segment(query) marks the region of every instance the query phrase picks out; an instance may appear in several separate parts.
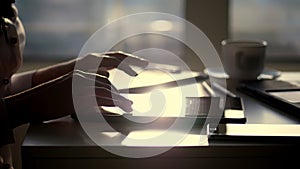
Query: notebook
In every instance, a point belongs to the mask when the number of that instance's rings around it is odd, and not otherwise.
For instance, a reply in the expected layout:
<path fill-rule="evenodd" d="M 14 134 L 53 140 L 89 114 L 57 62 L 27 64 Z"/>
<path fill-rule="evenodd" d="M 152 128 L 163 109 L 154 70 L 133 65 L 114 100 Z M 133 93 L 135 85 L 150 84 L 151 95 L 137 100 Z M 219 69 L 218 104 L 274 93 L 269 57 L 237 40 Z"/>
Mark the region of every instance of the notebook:
<path fill-rule="evenodd" d="M 254 97 L 254 98 L 262 101 L 268 104 L 273 107 L 277 108 L 283 112 L 288 113 L 300 119 L 300 79 L 296 80 L 289 81 L 277 80 L 262 80 L 242 83 L 237 89 L 242 92 Z"/>

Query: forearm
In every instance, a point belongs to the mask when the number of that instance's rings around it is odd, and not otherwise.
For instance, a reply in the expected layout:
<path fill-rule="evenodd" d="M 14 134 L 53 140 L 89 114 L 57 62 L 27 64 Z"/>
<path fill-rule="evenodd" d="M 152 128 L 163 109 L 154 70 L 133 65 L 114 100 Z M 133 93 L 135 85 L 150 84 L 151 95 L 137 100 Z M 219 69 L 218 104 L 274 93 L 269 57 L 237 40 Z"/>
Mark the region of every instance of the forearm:
<path fill-rule="evenodd" d="M 72 99 L 72 89 L 70 83 L 72 82 L 71 78 L 66 77 L 70 75 L 64 75 L 64 76 L 42 84 L 31 89 L 17 94 L 6 97 L 4 99 L 9 117 L 8 118 L 12 128 L 14 128 L 25 123 L 38 121 L 39 122 L 59 118 L 70 114 L 74 112 L 73 104 Z"/>
<path fill-rule="evenodd" d="M 36 70 L 32 77 L 32 87 L 37 86 L 41 84 L 57 78 L 66 74 L 72 71 L 73 71 L 75 64 L 75 59 L 72 60 L 60 63 L 43 68 Z"/>
<path fill-rule="evenodd" d="M 43 68 L 36 70 L 28 71 L 14 74 L 11 79 L 11 84 L 9 90 L 9 92 L 5 95 L 13 95 L 39 85 L 47 82 L 57 78 L 66 74 L 74 70 L 75 60 L 71 60 L 69 61 L 57 64 Z"/>

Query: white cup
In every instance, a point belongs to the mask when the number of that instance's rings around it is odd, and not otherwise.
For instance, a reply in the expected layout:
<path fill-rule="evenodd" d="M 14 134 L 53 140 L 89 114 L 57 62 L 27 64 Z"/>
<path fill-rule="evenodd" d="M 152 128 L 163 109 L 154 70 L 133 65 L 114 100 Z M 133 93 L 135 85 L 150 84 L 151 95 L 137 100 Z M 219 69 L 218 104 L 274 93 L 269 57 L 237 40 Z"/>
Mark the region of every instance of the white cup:
<path fill-rule="evenodd" d="M 222 48 L 221 56 L 224 69 L 231 79 L 246 80 L 257 80 L 257 77 L 263 72 L 265 59 L 265 55 L 267 44 L 267 42 L 263 40 L 238 40 L 228 39 L 221 42 Z"/>

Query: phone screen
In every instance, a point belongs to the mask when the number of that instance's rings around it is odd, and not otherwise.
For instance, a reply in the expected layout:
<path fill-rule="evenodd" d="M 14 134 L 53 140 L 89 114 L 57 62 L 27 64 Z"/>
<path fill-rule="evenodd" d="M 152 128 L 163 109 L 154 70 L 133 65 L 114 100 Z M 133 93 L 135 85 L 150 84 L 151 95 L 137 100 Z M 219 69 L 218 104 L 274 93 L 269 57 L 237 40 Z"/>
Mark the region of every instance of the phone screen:
<path fill-rule="evenodd" d="M 274 96 L 282 99 L 287 101 L 291 103 L 300 103 L 300 91 L 274 91 L 270 92 L 267 92 Z"/>

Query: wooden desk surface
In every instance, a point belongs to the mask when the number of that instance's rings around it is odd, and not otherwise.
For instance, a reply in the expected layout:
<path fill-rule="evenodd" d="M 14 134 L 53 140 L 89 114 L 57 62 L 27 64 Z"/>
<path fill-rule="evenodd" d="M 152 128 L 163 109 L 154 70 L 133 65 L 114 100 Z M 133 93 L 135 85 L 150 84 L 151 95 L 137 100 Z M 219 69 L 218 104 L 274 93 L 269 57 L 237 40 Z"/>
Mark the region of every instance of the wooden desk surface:
<path fill-rule="evenodd" d="M 300 146 L 287 143 L 282 144 L 256 143 L 211 142 L 207 144 L 176 146 L 162 154 L 147 158 L 128 158 L 119 156 L 108 152 L 94 143 L 81 128 L 80 124 L 69 117 L 60 119 L 41 124 L 32 124 L 29 128 L 22 146 L 22 160 L 24 169 L 30 168 L 31 169 L 37 168 L 41 169 L 48 168 L 97 168 L 101 167 L 120 168 L 201 168 L 199 167 L 214 168 L 224 167 L 227 168 L 256 168 L 285 167 L 290 164 L 297 164 L 295 159 L 299 157 Z M 236 93 L 244 99 L 245 112 L 247 119 L 247 123 L 264 124 L 299 124 L 299 120 L 243 94 Z M 99 132 L 99 138 L 104 145 L 110 147 L 120 148 L 126 151 L 153 151 L 161 149 L 163 147 L 149 146 L 151 147 L 124 146 L 124 135 L 116 133 L 112 135 Z M 294 78 L 299 76 L 287 73 L 281 78 Z M 297 153 L 295 156 L 291 153 Z"/>

